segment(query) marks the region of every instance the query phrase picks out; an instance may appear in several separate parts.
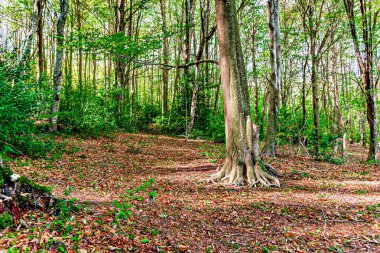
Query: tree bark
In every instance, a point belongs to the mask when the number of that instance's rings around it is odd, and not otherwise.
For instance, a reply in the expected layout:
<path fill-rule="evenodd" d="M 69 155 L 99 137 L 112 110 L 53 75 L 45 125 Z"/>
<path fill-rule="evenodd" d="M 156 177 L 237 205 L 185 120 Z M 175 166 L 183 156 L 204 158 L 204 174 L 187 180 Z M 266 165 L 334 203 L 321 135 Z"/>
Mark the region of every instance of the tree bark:
<path fill-rule="evenodd" d="M 83 96 L 83 49 L 81 44 L 79 45 L 78 54 L 78 84 L 80 92 L 81 100 Z M 81 36 L 81 29 L 82 25 L 81 12 L 80 0 L 76 0 L 76 10 L 75 12 L 77 24 L 77 28 L 80 36 Z"/>
<path fill-rule="evenodd" d="M 260 114 L 259 109 L 259 91 L 258 80 L 257 76 L 258 76 L 256 61 L 256 35 L 255 22 L 253 22 L 252 25 L 251 35 L 252 45 L 252 63 L 253 79 L 254 89 L 255 107 L 254 105 L 255 111 L 255 118 L 256 122 L 259 122 L 260 117 L 259 114 Z"/>
<path fill-rule="evenodd" d="M 33 43 L 36 30 L 36 28 L 38 16 L 37 2 L 34 2 L 33 6 L 33 10 L 31 26 L 29 31 L 26 37 L 24 44 L 24 49 L 21 57 L 19 63 L 19 67 L 23 67 L 24 68 L 28 65 L 25 65 L 29 62 L 31 54 L 31 51 Z"/>
<path fill-rule="evenodd" d="M 168 66 L 168 49 L 169 45 L 167 35 L 166 13 L 166 5 L 164 0 L 160 0 L 159 2 L 159 6 L 161 11 L 162 22 L 163 42 L 162 53 L 163 63 Z M 162 72 L 163 77 L 162 84 L 162 116 L 166 115 L 168 111 L 168 90 L 169 74 L 169 70 L 164 68 L 163 69 L 163 74 Z"/>
<path fill-rule="evenodd" d="M 53 94 L 52 116 L 50 124 L 50 132 L 57 132 L 57 125 L 58 117 L 57 113 L 59 112 L 60 98 L 61 89 L 62 75 L 63 48 L 64 44 L 64 31 L 69 5 L 68 0 L 60 0 L 60 10 L 61 12 L 57 24 L 57 42 L 56 57 L 54 73 L 53 81 L 54 95 Z"/>
<path fill-rule="evenodd" d="M 44 36 L 43 32 L 44 22 L 44 14 L 43 16 L 44 10 L 45 0 L 37 0 L 37 8 L 38 12 L 37 25 L 37 38 L 38 62 L 39 75 L 39 79 L 41 79 L 44 74 L 45 61 L 44 52 Z"/>
<path fill-rule="evenodd" d="M 379 12 L 376 11 L 372 21 L 372 15 L 369 15 L 372 7 L 372 1 L 368 2 L 365 0 L 360 0 L 360 7 L 362 26 L 362 31 L 364 54 L 364 60 L 361 54 L 356 24 L 355 21 L 354 7 L 355 3 L 354 0 L 344 0 L 345 9 L 349 20 L 351 36 L 353 40 L 354 48 L 356 56 L 360 69 L 361 79 L 364 86 L 364 90 L 367 108 L 367 119 L 369 126 L 370 133 L 369 140 L 369 145 L 368 160 L 377 160 L 378 140 L 377 120 L 376 101 L 376 86 L 373 75 L 374 71 L 373 64 L 373 34 L 372 29 L 376 23 L 376 19 Z"/>
<path fill-rule="evenodd" d="M 340 105 L 340 91 L 338 83 L 338 77 L 337 68 L 338 64 L 337 59 L 337 51 L 335 46 L 332 46 L 331 65 L 331 69 L 333 88 L 333 100 L 334 124 L 335 122 L 334 130 L 335 134 L 338 138 L 336 140 L 335 146 L 336 154 L 339 153 L 342 159 L 346 159 L 346 134 L 344 130 L 344 126 L 343 117 Z M 334 40 L 334 32 L 331 35 L 331 40 Z"/>
<path fill-rule="evenodd" d="M 270 90 L 269 109 L 267 129 L 266 134 L 266 138 L 264 150 L 264 154 L 271 156 L 276 156 L 276 128 L 278 109 L 280 88 L 281 76 L 281 68 L 280 35 L 279 12 L 279 5 L 278 0 L 268 0 L 268 22 L 269 26 L 270 46 L 270 59 L 271 67 Z"/>
<path fill-rule="evenodd" d="M 206 32 L 209 21 L 209 4 L 208 0 L 206 0 L 206 8 L 201 8 L 201 26 L 200 41 L 198 49 L 196 56 L 196 62 L 198 62 L 195 66 L 195 75 L 193 85 L 193 90 L 191 103 L 190 114 L 190 118 L 189 123 L 187 127 L 187 131 L 188 133 L 192 132 L 194 125 L 196 113 L 199 88 L 199 77 L 200 67 L 199 63 L 202 59 L 205 48 L 208 42 L 212 37 L 216 30 L 215 26 L 208 35 Z"/>
<path fill-rule="evenodd" d="M 280 184 L 278 179 L 264 171 L 260 165 L 260 157 L 258 145 L 258 132 L 257 127 L 252 124 L 250 109 L 247 79 L 240 38 L 239 25 L 237 19 L 235 4 L 235 0 L 216 0 L 216 9 L 217 31 L 219 41 L 220 57 L 221 77 L 223 86 L 224 96 L 225 128 L 226 138 L 227 158 L 222 168 L 212 176 L 210 180 L 225 181 L 236 186 L 240 186 L 246 183 L 251 186 L 255 186 L 260 183 L 265 186 L 269 186 L 273 184 L 279 186 Z"/>
<path fill-rule="evenodd" d="M 116 70 L 116 86 L 118 90 L 117 100 L 118 104 L 118 114 L 119 116 L 123 113 L 124 109 L 124 92 L 126 80 L 125 75 L 125 69 L 126 65 L 121 55 L 119 55 L 118 57 L 117 55 Z M 117 26 L 115 30 L 118 34 L 119 33 L 124 36 L 125 34 L 125 28 L 126 24 L 125 17 L 126 11 L 125 4 L 125 0 L 118 0 L 117 2 L 115 15 L 117 20 L 115 24 Z"/>

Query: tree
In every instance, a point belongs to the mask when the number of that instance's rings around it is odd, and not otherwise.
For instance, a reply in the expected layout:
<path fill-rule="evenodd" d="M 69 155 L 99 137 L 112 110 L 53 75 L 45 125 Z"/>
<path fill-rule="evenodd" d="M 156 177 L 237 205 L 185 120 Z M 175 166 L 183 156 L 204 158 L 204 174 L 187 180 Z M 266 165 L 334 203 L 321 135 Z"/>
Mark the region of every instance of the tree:
<path fill-rule="evenodd" d="M 251 186 L 255 186 L 259 183 L 265 186 L 269 186 L 273 184 L 279 186 L 280 183 L 277 177 L 271 175 L 263 170 L 258 145 L 258 130 L 256 126 L 252 124 L 249 101 L 248 87 L 245 66 L 240 38 L 239 24 L 237 19 L 235 1 L 231 0 L 216 0 L 216 11 L 217 33 L 219 41 L 221 77 L 223 86 L 224 96 L 225 130 L 226 138 L 227 158 L 222 168 L 212 176 L 210 180 L 225 181 L 236 186 L 246 183 Z"/>
<path fill-rule="evenodd" d="M 44 10 L 45 0 L 37 0 L 37 8 L 38 12 L 37 21 L 37 38 L 38 38 L 37 42 L 38 60 L 39 78 L 41 78 L 44 73 L 45 62 L 44 53 L 44 36 L 43 32 L 44 22 L 44 14 L 43 16 Z"/>
<path fill-rule="evenodd" d="M 168 47 L 169 45 L 167 36 L 167 32 L 166 11 L 166 6 L 164 1 L 163 0 L 159 0 L 159 5 L 161 13 L 162 21 L 163 42 L 162 52 L 163 62 L 166 65 L 168 65 Z M 162 92 L 162 116 L 166 116 L 168 109 L 168 90 L 169 74 L 169 70 L 165 68 L 163 68 L 163 72 L 162 73 L 163 77 Z"/>
<path fill-rule="evenodd" d="M 313 116 L 314 127 L 313 146 L 314 154 L 317 158 L 320 154 L 319 148 L 320 130 L 320 119 L 318 73 L 321 57 L 325 51 L 330 33 L 335 30 L 336 15 L 326 15 L 325 7 L 332 12 L 333 8 L 337 7 L 334 2 L 330 3 L 325 0 L 316 0 L 312 1 L 304 0 L 298 0 L 298 7 L 301 15 L 304 32 L 308 35 L 307 44 L 308 42 L 309 53 L 311 60 L 311 80 L 312 94 Z M 323 22 L 331 19 L 329 23 L 325 26 L 328 28 L 323 29 Z"/>
<path fill-rule="evenodd" d="M 53 82 L 53 87 L 54 91 L 53 100 L 52 110 L 51 111 L 53 116 L 50 120 L 50 129 L 49 127 L 50 132 L 56 132 L 57 130 L 58 115 L 60 102 L 61 85 L 62 79 L 62 67 L 63 57 L 64 35 L 64 31 L 69 5 L 68 0 L 60 0 L 60 15 L 57 24 L 57 43 L 56 56 L 54 73 Z"/>
<path fill-rule="evenodd" d="M 124 110 L 124 102 L 125 98 L 124 95 L 126 82 L 125 71 L 126 65 L 125 63 L 122 55 L 117 56 L 116 68 L 115 66 L 116 72 L 116 86 L 119 90 L 118 91 L 117 99 L 118 103 L 118 114 L 121 115 Z M 124 36 L 125 34 L 125 28 L 126 24 L 125 17 L 126 13 L 125 0 L 118 0 L 116 4 L 117 4 L 115 8 L 116 13 L 115 14 L 116 19 L 115 26 L 116 24 L 115 30 L 120 35 Z"/>
<path fill-rule="evenodd" d="M 362 34 L 362 46 L 360 42 L 355 20 L 356 16 L 354 12 L 355 2 L 354 0 L 344 0 L 345 9 L 349 20 L 351 37 L 352 37 L 356 56 L 359 65 L 361 80 L 365 88 L 361 88 L 365 95 L 367 110 L 367 119 L 370 131 L 368 160 L 377 160 L 378 140 L 377 120 L 376 103 L 376 90 L 377 84 L 374 77 L 375 70 L 374 65 L 374 60 L 373 56 L 374 52 L 374 39 L 377 22 L 377 17 L 379 13 L 380 9 L 379 7 L 376 8 L 374 1 L 360 0 L 360 6 Z M 364 54 L 362 54 L 360 48 L 364 48 Z"/>
<path fill-rule="evenodd" d="M 187 131 L 188 133 L 192 132 L 194 126 L 196 114 L 198 94 L 199 90 L 199 81 L 200 63 L 202 59 L 203 54 L 208 45 L 207 45 L 209 41 L 215 33 L 216 27 L 214 26 L 211 30 L 209 34 L 207 34 L 208 27 L 209 23 L 209 1 L 207 0 L 205 2 L 205 8 L 201 3 L 201 29 L 199 46 L 197 51 L 196 58 L 195 71 L 195 75 L 193 85 L 193 90 L 191 102 L 190 115 L 190 120 L 187 126 Z M 207 67 L 207 62 L 206 65 Z"/>
<path fill-rule="evenodd" d="M 269 109 L 268 122 L 266 134 L 266 142 L 264 150 L 264 153 L 271 156 L 276 156 L 276 123 L 277 119 L 279 98 L 281 77 L 281 60 L 280 37 L 279 8 L 278 0 L 268 0 L 268 22 L 269 26 L 270 46 L 270 59 L 271 67 L 270 88 Z"/>

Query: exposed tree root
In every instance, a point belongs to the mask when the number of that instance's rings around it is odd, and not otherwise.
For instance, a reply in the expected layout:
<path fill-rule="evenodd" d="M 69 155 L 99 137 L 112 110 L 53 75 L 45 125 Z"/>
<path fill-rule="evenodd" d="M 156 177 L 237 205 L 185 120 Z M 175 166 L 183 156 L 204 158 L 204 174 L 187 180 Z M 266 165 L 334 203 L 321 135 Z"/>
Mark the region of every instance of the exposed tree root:
<path fill-rule="evenodd" d="M 280 180 L 276 177 L 281 175 L 270 165 L 264 165 L 264 168 L 268 170 L 268 172 L 263 169 L 259 164 L 253 165 L 251 161 L 246 161 L 245 165 L 238 165 L 227 160 L 225 163 L 217 172 L 210 176 L 208 180 L 209 183 L 223 183 L 227 185 L 232 185 L 236 187 L 246 186 L 251 187 L 256 187 L 260 185 L 266 187 L 275 186 L 280 187 Z"/>

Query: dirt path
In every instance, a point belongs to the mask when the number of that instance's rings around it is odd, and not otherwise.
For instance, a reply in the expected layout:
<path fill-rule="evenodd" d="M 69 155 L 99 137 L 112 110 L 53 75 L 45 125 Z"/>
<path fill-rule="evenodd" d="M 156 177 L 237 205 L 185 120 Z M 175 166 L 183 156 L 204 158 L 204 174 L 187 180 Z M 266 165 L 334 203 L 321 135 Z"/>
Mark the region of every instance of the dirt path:
<path fill-rule="evenodd" d="M 36 242 L 26 236 L 34 233 L 43 238 L 59 237 L 70 252 L 73 246 L 90 252 L 120 250 L 140 252 L 325 252 L 380 252 L 380 168 L 365 163 L 366 150 L 356 144 L 349 147 L 349 161 L 344 165 L 335 165 L 323 162 L 316 162 L 309 158 L 295 156 L 291 149 L 282 148 L 282 156 L 270 162 L 284 175 L 281 189 L 252 189 L 242 188 L 238 189 L 205 183 L 201 181 L 212 173 L 223 160 L 223 147 L 218 144 L 202 141 L 191 141 L 163 136 L 139 134 L 117 134 L 113 138 L 93 140 L 69 139 L 66 152 L 61 158 L 54 161 L 41 160 L 33 161 L 28 165 L 12 164 L 15 170 L 43 184 L 55 186 L 54 193 L 61 196 L 69 186 L 74 188 L 72 194 L 87 208 L 75 218 L 76 229 L 82 232 L 78 241 L 73 241 L 71 236 L 62 237 L 58 232 L 41 229 L 54 218 L 49 217 L 33 223 L 29 218 L 23 218 L 30 228 L 21 227 L 13 238 L 9 238 L 10 230 L 4 232 L 0 244 L 9 246 L 15 241 L 22 242 L 21 247 L 39 248 Z M 134 209 L 132 218 L 123 231 L 129 232 L 124 234 L 111 222 L 115 214 L 111 202 L 119 199 L 124 190 L 135 187 L 148 178 L 155 178 L 154 189 L 158 194 L 154 202 L 146 201 L 140 205 L 140 210 Z"/>

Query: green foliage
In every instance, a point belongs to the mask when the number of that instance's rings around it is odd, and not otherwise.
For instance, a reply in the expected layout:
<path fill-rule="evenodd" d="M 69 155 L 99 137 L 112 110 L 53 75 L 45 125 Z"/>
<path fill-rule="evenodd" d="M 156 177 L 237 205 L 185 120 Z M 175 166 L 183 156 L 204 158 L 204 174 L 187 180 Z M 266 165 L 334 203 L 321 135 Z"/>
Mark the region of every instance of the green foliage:
<path fill-rule="evenodd" d="M 279 112 L 278 119 L 278 128 L 277 139 L 279 144 L 282 145 L 286 144 L 297 145 L 302 142 L 305 147 L 312 150 L 315 142 L 318 142 L 319 152 L 319 159 L 335 164 L 343 164 L 345 161 L 340 158 L 335 158 L 334 149 L 337 143 L 335 142 L 342 137 L 333 133 L 334 126 L 330 119 L 320 112 L 320 131 L 319 136 L 315 137 L 314 129 L 315 129 L 312 116 L 308 113 L 305 118 L 305 122 L 303 125 L 303 119 L 302 110 L 295 110 L 292 108 L 287 108 L 283 107 Z"/>
<path fill-rule="evenodd" d="M 60 115 L 59 113 L 60 124 L 64 131 L 70 131 L 91 136 L 99 136 L 117 128 L 115 115 L 116 101 L 114 98 L 114 90 L 107 91 L 103 90 L 92 91 L 88 90 L 83 91 L 77 90 L 72 90 L 69 96 L 64 96 L 62 100 L 62 105 Z"/>
<path fill-rule="evenodd" d="M 10 178 L 13 173 L 9 168 L 7 165 L 2 166 L 4 167 L 0 167 L 0 187 L 3 187 L 6 182 L 10 180 Z"/>
<path fill-rule="evenodd" d="M 157 119 L 161 109 L 157 106 L 148 104 L 144 104 L 140 105 L 138 104 L 134 106 L 133 110 L 134 112 L 132 116 L 130 112 L 131 110 L 130 106 L 127 106 L 124 111 L 119 120 L 119 126 L 123 129 L 130 132 L 135 132 L 139 131 L 150 132 L 160 131 L 160 127 L 154 128 L 151 127 L 155 120 Z"/>
<path fill-rule="evenodd" d="M 120 201 L 116 199 L 113 203 L 117 211 L 115 218 L 115 222 L 119 224 L 122 221 L 128 220 L 132 215 L 132 209 L 133 207 L 138 208 L 140 207 L 136 204 L 144 200 L 144 196 L 143 195 L 147 194 L 149 198 L 150 201 L 153 201 L 155 196 L 158 194 L 154 191 L 148 191 L 152 186 L 153 182 L 154 184 L 154 179 L 150 179 L 147 181 L 143 181 L 141 185 L 132 190 L 128 189 L 125 192 L 122 197 L 124 198 Z"/>
<path fill-rule="evenodd" d="M 21 81 L 13 85 L 7 81 L 5 76 L 0 74 L 0 153 L 4 154 L 9 153 L 18 155 L 25 154 L 32 157 L 37 157 L 44 156 L 54 148 L 54 142 L 48 138 L 48 135 L 41 135 L 41 131 L 37 129 L 34 123 L 36 122 L 37 94 L 34 85 Z M 4 70 L 0 68 L 0 73 Z"/>
<path fill-rule="evenodd" d="M 2 213 L 4 214 L 0 214 L 0 229 L 4 229 L 13 224 L 13 220 L 11 215 L 7 212 Z"/>
<path fill-rule="evenodd" d="M 65 196 L 69 198 L 67 199 L 61 199 L 57 200 L 57 202 L 55 206 L 55 218 L 53 222 L 53 226 L 55 227 L 57 231 L 61 232 L 65 235 L 68 235 L 72 230 L 72 225 L 66 225 L 69 220 L 70 220 L 73 213 L 77 213 L 81 210 L 81 206 L 82 205 L 78 204 L 77 205 L 78 199 L 71 197 L 71 193 L 72 193 L 74 189 L 73 188 L 69 186 L 67 190 L 65 192 Z"/>
<path fill-rule="evenodd" d="M 225 140 L 225 127 L 224 114 L 218 114 L 216 115 L 210 112 L 203 120 L 199 120 L 196 122 L 195 129 L 191 134 L 190 137 L 197 137 L 218 142 L 224 142 Z"/>

